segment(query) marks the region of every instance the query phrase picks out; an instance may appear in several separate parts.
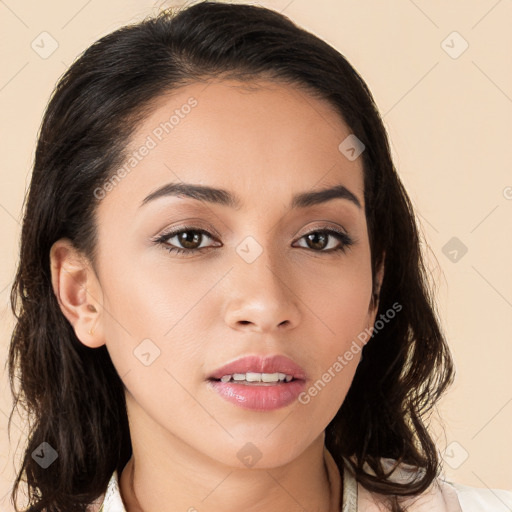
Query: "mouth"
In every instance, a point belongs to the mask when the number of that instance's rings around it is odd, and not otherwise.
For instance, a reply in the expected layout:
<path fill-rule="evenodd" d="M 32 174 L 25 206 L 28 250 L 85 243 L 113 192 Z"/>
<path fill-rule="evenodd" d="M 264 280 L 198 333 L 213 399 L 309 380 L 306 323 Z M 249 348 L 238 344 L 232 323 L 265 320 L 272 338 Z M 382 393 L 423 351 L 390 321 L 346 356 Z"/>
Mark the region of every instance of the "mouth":
<path fill-rule="evenodd" d="M 288 406 L 295 402 L 306 387 L 306 374 L 303 368 L 287 357 L 282 355 L 266 356 L 251 355 L 240 358 L 217 369 L 207 378 L 208 386 L 222 398 L 228 402 L 242 408 L 260 412 L 268 412 Z"/>
<path fill-rule="evenodd" d="M 250 386 L 270 386 L 290 383 L 290 382 L 304 379 L 297 379 L 292 375 L 279 372 L 271 373 L 248 372 L 246 373 L 241 373 L 227 374 L 219 378 L 209 378 L 210 381 L 226 383 L 235 383 Z"/>
<path fill-rule="evenodd" d="M 295 380 L 306 380 L 306 375 L 305 370 L 291 359 L 283 355 L 264 356 L 254 355 L 250 355 L 238 359 L 227 364 L 217 369 L 208 376 L 208 380 L 226 383 L 230 382 L 248 385 L 276 385 L 284 383 L 289 383 Z"/>
<path fill-rule="evenodd" d="M 243 409 L 247 409 L 258 412 L 270 412 L 290 405 L 297 401 L 301 393 L 303 393 L 306 386 L 306 381 L 302 379 L 296 379 L 292 375 L 279 372 L 271 374 L 263 373 L 250 372 L 243 374 L 230 374 L 224 375 L 220 378 L 208 378 L 207 385 L 223 399 L 232 404 Z"/>

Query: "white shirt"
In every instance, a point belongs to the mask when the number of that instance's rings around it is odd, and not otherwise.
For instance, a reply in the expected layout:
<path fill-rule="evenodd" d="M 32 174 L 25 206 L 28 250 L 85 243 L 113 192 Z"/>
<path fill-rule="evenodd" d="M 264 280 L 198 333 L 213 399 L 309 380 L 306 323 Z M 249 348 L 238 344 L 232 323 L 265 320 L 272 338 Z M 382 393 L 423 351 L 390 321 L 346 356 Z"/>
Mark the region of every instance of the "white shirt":
<path fill-rule="evenodd" d="M 472 487 L 449 482 L 441 478 L 437 478 L 426 491 L 419 496 L 403 498 L 402 504 L 408 507 L 408 512 L 512 512 L 512 490 L 502 490 Z M 369 491 L 356 481 L 348 465 L 345 463 L 343 470 L 343 501 L 341 512 L 381 512 L 385 510 L 381 495 Z M 89 512 L 126 512 L 121 496 L 117 471 L 113 472 L 102 500 L 101 499 Z M 329 451 L 325 447 L 324 451 L 329 478 L 334 492 L 335 503 L 339 503 L 341 492 L 341 477 L 337 466 Z M 407 481 L 414 468 L 403 463 L 392 475 L 394 481 L 403 482 Z M 382 459 L 384 467 L 393 465 L 395 461 L 391 459 Z"/>

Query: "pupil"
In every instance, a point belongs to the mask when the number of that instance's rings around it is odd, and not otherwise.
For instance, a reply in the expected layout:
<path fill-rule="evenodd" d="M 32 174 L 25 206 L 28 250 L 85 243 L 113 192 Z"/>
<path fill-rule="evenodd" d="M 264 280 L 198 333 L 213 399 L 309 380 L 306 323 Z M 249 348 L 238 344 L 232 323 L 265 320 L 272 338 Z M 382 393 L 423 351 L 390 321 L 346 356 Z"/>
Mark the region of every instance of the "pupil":
<path fill-rule="evenodd" d="M 190 232 L 182 232 L 180 236 L 180 242 L 184 247 L 189 248 L 193 248 L 186 244 L 192 244 L 192 246 L 196 243 L 197 243 L 197 239 L 194 243 L 193 239 L 196 238 L 196 239 L 201 236 L 199 233 L 194 233 L 191 237 L 186 235 L 192 233 Z M 190 240 L 188 239 L 192 239 L 192 241 Z"/>
<path fill-rule="evenodd" d="M 313 240 L 313 243 L 316 247 L 312 247 L 314 248 L 321 249 L 325 247 L 325 244 L 321 243 L 320 244 L 319 246 L 316 246 L 319 243 L 315 240 L 320 237 L 325 243 L 326 235 L 327 234 L 316 232 L 318 233 L 313 233 L 309 235 L 308 236 L 308 240 L 311 241 Z"/>

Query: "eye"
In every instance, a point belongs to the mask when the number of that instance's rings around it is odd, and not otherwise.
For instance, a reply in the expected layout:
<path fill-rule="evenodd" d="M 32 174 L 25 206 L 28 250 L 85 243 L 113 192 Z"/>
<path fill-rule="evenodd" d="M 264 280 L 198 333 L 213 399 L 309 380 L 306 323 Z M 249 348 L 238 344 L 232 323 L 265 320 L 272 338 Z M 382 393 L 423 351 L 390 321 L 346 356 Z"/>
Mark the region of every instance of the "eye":
<path fill-rule="evenodd" d="M 299 240 L 305 239 L 308 248 L 316 252 L 322 252 L 326 253 L 342 251 L 344 254 L 347 250 L 354 242 L 348 234 L 340 230 L 340 231 L 333 228 L 320 228 L 303 235 Z M 338 241 L 338 245 L 331 246 L 329 250 L 325 250 L 330 244 L 333 238 Z"/>
<path fill-rule="evenodd" d="M 179 255 L 196 253 L 211 248 L 211 245 L 205 246 L 201 246 L 205 238 L 213 239 L 213 236 L 207 231 L 203 229 L 190 226 L 185 226 L 163 234 L 153 241 L 156 243 L 163 245 L 165 249 L 172 253 Z M 345 253 L 349 246 L 353 245 L 354 241 L 347 233 L 331 228 L 320 228 L 303 235 L 299 240 L 305 239 L 307 247 L 301 246 L 310 249 L 315 252 L 328 253 L 340 251 Z M 338 240 L 338 244 L 330 247 L 332 239 Z M 174 238 L 176 239 L 174 243 L 168 243 Z M 183 247 L 175 247 L 176 243 Z"/>
<path fill-rule="evenodd" d="M 214 239 L 207 231 L 200 228 L 190 227 L 184 226 L 170 232 L 165 233 L 156 239 L 155 242 L 163 245 L 169 252 L 179 254 L 199 252 L 208 247 L 201 247 L 201 243 L 206 235 L 207 238 Z M 176 242 L 182 245 L 184 248 L 179 248 L 167 242 L 176 237 Z"/>

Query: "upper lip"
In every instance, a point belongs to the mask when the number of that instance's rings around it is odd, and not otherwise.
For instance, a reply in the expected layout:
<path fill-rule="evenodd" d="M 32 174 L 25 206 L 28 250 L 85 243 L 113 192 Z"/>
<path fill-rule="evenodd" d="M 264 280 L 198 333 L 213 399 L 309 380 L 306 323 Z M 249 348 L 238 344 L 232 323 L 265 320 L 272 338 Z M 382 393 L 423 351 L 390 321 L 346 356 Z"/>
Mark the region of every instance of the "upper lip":
<path fill-rule="evenodd" d="M 250 355 L 251 356 L 242 357 L 223 366 L 214 371 L 208 378 L 211 379 L 220 379 L 226 375 L 231 375 L 236 373 L 243 374 L 248 372 L 263 373 L 282 373 L 292 375 L 294 379 L 306 380 L 306 375 L 305 370 L 288 357 L 281 355 L 266 356 Z"/>

